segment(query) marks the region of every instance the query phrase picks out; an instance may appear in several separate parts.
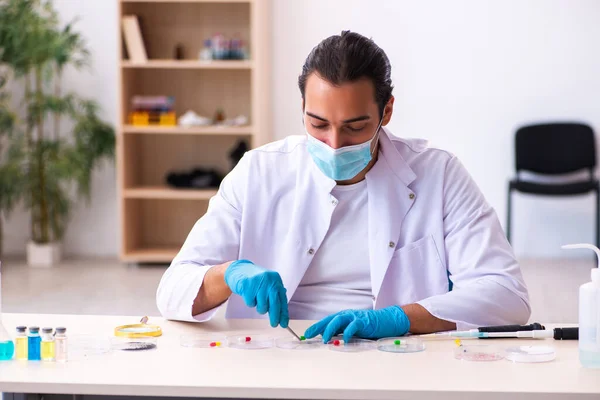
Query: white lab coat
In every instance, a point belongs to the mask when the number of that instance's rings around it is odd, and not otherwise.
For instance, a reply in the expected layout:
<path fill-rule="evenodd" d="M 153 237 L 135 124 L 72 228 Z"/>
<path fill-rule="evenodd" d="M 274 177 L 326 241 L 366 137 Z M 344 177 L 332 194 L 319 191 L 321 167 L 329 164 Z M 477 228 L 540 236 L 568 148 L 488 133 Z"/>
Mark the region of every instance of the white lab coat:
<path fill-rule="evenodd" d="M 398 139 L 384 128 L 380 137 L 380 157 L 367 175 L 369 252 L 373 308 L 419 303 L 437 318 L 456 322 L 459 329 L 478 326 L 528 322 L 530 314 L 528 294 L 520 269 L 495 213 L 458 159 L 448 152 L 430 147 L 427 141 Z M 157 293 L 157 305 L 163 316 L 170 319 L 201 322 L 210 319 L 217 310 L 191 316 L 192 305 L 208 268 L 235 259 L 248 259 L 260 266 L 278 271 L 287 290 L 288 300 L 292 297 L 327 232 L 336 201 L 331 192 L 336 183 L 318 169 L 306 151 L 306 136 L 293 136 L 248 152 L 222 183 L 217 195 L 211 199 L 207 213 L 196 223 L 180 251 L 162 278 Z M 232 295 L 227 304 L 226 318 L 266 318 L 246 306 L 240 296 Z M 449 278 L 454 286 L 450 292 Z M 330 268 L 345 268 L 333 264 Z"/>

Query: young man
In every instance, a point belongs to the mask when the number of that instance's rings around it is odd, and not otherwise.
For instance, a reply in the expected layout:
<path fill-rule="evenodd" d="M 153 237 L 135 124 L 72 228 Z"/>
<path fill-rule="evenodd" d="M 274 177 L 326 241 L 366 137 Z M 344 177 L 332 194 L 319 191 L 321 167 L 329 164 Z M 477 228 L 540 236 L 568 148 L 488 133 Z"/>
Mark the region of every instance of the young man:
<path fill-rule="evenodd" d="M 161 280 L 157 295 L 158 307 L 165 318 L 199 322 L 209 320 L 218 306 L 228 299 L 227 318 L 253 318 L 268 314 L 272 326 L 287 326 L 289 319 L 322 319 L 307 330 L 306 337 L 321 335 L 326 343 L 334 334 L 374 338 L 483 326 L 527 322 L 530 314 L 527 291 L 518 265 L 495 214 L 463 166 L 451 153 L 428 146 L 427 141 L 400 139 L 384 128 L 392 118 L 394 102 L 390 63 L 385 53 L 371 40 L 350 31 L 323 40 L 307 57 L 299 81 L 306 134 L 287 138 L 248 152 L 223 182 L 206 215 L 197 222 L 176 258 Z"/>

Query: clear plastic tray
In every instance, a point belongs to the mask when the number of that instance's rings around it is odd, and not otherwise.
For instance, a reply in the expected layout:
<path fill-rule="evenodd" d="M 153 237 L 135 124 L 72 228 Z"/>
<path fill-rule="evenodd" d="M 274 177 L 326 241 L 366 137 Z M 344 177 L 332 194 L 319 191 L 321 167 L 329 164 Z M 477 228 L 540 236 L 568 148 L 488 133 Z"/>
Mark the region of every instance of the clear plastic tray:
<path fill-rule="evenodd" d="M 182 347 L 205 348 L 217 348 L 222 347 L 226 345 L 226 337 L 221 335 L 216 334 L 189 334 L 185 335 L 180 335 L 180 344 Z"/>
<path fill-rule="evenodd" d="M 554 348 L 549 346 L 518 346 L 505 349 L 507 360 L 515 362 L 528 363 L 536 363 L 553 361 L 556 357 L 556 353 Z"/>
<path fill-rule="evenodd" d="M 504 358 L 504 354 L 503 350 L 495 346 L 491 345 L 462 345 L 454 348 L 454 358 L 461 360 L 482 362 L 489 361 L 496 361 L 500 360 Z"/>
<path fill-rule="evenodd" d="M 85 334 L 76 334 L 68 336 L 68 360 L 78 360 L 101 355 L 111 352 L 111 338 L 108 336 Z"/>
<path fill-rule="evenodd" d="M 158 341 L 156 337 L 144 337 L 136 338 L 116 337 L 111 338 L 111 349 L 115 350 L 126 351 L 140 351 L 153 350 L 157 349 Z"/>
<path fill-rule="evenodd" d="M 409 353 L 420 352 L 425 350 L 425 344 L 421 339 L 417 338 L 399 337 L 394 338 L 387 338 L 381 339 L 377 341 L 377 349 L 381 351 L 387 352 L 400 353 Z"/>
<path fill-rule="evenodd" d="M 274 343 L 274 339 L 272 337 L 265 335 L 256 335 L 249 334 L 245 335 L 241 335 L 229 336 L 226 338 L 228 347 L 232 348 L 241 349 L 264 349 L 273 347 Z"/>
<path fill-rule="evenodd" d="M 300 341 L 294 337 L 284 337 L 282 338 L 278 338 L 275 342 L 277 347 L 282 349 L 297 350 L 303 350 L 316 349 L 320 348 L 324 346 L 323 340 L 317 338 L 302 340 Z"/>
<path fill-rule="evenodd" d="M 355 338 L 353 338 L 346 342 L 341 338 L 334 337 L 328 344 L 328 348 L 332 351 L 347 352 L 359 352 L 372 350 L 376 348 L 376 342 L 370 340 Z"/>

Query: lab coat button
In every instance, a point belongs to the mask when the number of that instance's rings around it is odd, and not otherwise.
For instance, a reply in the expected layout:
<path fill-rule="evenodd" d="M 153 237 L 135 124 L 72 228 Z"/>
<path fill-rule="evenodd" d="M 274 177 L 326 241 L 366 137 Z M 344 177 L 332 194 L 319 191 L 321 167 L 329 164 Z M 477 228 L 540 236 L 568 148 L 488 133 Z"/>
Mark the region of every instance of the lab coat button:
<path fill-rule="evenodd" d="M 389 243 L 389 247 L 391 248 L 395 248 L 395 243 L 391 241 Z"/>
<path fill-rule="evenodd" d="M 338 202 L 336 201 L 338 200 L 332 199 L 331 204 L 335 206 L 335 204 L 336 206 Z"/>
<path fill-rule="evenodd" d="M 414 193 L 410 193 L 409 195 L 409 199 L 413 200 L 415 198 L 415 194 Z"/>
<path fill-rule="evenodd" d="M 313 251 L 315 250 L 311 248 L 308 250 L 308 254 L 311 255 L 313 255 L 315 251 Z"/>

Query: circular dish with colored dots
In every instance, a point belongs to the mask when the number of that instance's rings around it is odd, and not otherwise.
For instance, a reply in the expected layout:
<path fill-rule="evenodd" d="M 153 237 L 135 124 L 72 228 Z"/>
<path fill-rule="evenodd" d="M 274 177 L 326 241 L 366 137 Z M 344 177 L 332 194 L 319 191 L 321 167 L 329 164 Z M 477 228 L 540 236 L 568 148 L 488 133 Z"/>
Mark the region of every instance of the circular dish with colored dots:
<path fill-rule="evenodd" d="M 377 341 L 377 349 L 381 351 L 387 352 L 398 353 L 411 353 L 420 352 L 425 350 L 425 345 L 421 339 L 416 338 L 400 337 L 394 338 L 384 338 Z"/>
<path fill-rule="evenodd" d="M 489 361 L 496 361 L 504 359 L 504 352 L 499 348 L 495 346 L 487 345 L 462 345 L 454 348 L 454 354 L 455 358 L 461 360 L 482 362 Z"/>
<path fill-rule="evenodd" d="M 241 349 L 265 349 L 273 347 L 274 343 L 274 339 L 272 337 L 265 335 L 253 335 L 243 335 L 229 336 L 226 338 L 228 347 L 232 348 Z"/>
<path fill-rule="evenodd" d="M 185 335 L 180 335 L 180 344 L 182 347 L 201 348 L 217 348 L 224 347 L 226 343 L 226 339 L 225 336 L 206 334 L 189 334 Z"/>
<path fill-rule="evenodd" d="M 359 352 L 372 350 L 376 348 L 376 342 L 370 340 L 355 338 L 350 339 L 347 343 L 341 338 L 335 337 L 329 342 L 328 342 L 327 346 L 331 351 L 348 352 Z"/>
<path fill-rule="evenodd" d="M 300 341 L 294 337 L 284 337 L 276 339 L 275 343 L 277 347 L 282 349 L 297 350 L 305 350 L 316 349 L 320 348 L 324 346 L 323 340 L 317 338 L 309 339 L 304 338 L 302 335 Z"/>

